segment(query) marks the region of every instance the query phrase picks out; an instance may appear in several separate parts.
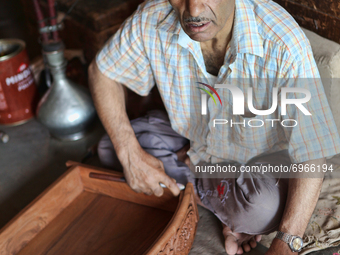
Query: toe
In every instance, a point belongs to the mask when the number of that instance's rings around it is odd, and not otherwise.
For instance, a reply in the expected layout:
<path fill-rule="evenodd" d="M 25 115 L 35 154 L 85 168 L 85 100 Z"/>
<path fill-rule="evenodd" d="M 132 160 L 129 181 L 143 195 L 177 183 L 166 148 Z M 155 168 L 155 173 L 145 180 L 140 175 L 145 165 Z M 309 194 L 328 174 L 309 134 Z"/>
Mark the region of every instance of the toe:
<path fill-rule="evenodd" d="M 237 254 L 243 254 L 243 250 L 241 246 L 239 248 L 238 246 Z"/>
<path fill-rule="evenodd" d="M 251 247 L 251 248 L 255 248 L 257 246 L 257 242 L 256 242 L 254 237 L 250 239 L 249 243 Z"/>
<path fill-rule="evenodd" d="M 256 242 L 260 242 L 262 238 L 262 235 L 256 235 L 255 238 Z"/>
<path fill-rule="evenodd" d="M 232 234 L 232 232 L 230 228 L 226 225 L 222 223 L 223 227 L 223 233 L 225 240 L 225 249 L 227 253 L 227 254 L 231 255 L 235 255 L 237 253 L 238 249 L 238 241 L 236 236 Z"/>
<path fill-rule="evenodd" d="M 225 249 L 227 253 L 227 254 L 231 255 L 235 255 L 237 253 L 238 249 L 238 245 L 236 237 L 231 234 L 227 234 L 226 236 L 225 234 Z"/>
<path fill-rule="evenodd" d="M 243 248 L 245 252 L 249 252 L 251 249 L 250 245 L 248 243 L 244 243 L 243 246 Z"/>

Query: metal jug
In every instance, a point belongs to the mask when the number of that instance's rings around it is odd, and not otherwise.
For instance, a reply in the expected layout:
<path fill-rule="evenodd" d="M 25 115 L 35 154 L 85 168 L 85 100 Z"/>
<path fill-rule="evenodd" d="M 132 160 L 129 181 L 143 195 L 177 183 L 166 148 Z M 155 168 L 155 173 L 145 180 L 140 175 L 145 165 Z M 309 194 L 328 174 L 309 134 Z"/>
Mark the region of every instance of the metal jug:
<path fill-rule="evenodd" d="M 78 140 L 84 137 L 91 127 L 96 117 L 96 113 L 90 93 L 86 88 L 74 83 L 66 77 L 65 69 L 66 69 L 67 62 L 64 56 L 64 48 L 60 44 L 50 47 L 46 47 L 43 52 L 46 58 L 48 65 L 53 77 L 53 81 L 52 85 L 42 98 L 39 103 L 37 110 L 37 117 L 40 122 L 48 128 L 52 136 L 58 139 L 71 141 Z"/>

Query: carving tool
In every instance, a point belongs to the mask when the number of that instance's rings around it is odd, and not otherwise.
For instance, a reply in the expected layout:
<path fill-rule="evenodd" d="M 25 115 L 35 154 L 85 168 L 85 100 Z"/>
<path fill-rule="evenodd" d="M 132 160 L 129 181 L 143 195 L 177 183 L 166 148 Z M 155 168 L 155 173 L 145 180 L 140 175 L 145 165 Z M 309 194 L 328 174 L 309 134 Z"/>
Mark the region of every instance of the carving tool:
<path fill-rule="evenodd" d="M 107 174 L 102 174 L 91 172 L 89 175 L 90 178 L 92 178 L 104 180 L 120 182 L 126 182 L 126 181 L 125 177 L 121 177 Z M 177 185 L 180 190 L 184 190 L 185 188 L 185 186 L 183 184 L 177 183 Z M 160 183 L 160 186 L 163 188 L 168 188 L 162 183 Z"/>

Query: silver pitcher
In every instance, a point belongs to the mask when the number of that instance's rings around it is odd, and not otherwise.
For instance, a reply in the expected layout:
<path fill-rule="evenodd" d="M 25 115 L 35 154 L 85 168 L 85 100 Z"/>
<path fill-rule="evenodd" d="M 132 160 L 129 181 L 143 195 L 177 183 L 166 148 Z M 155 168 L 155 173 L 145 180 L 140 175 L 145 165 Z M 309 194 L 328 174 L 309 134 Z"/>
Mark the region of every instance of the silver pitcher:
<path fill-rule="evenodd" d="M 44 50 L 44 54 L 46 58 L 49 68 L 53 76 L 53 81 L 52 85 L 42 98 L 39 103 L 37 110 L 37 117 L 40 122 L 49 129 L 51 135 L 58 139 L 71 141 L 78 140 L 84 137 L 91 127 L 96 117 L 96 113 L 90 93 L 86 88 L 74 83 L 66 77 L 65 69 L 66 69 L 67 62 L 64 56 L 64 49 L 62 45 L 61 47 L 50 48 L 48 51 Z"/>

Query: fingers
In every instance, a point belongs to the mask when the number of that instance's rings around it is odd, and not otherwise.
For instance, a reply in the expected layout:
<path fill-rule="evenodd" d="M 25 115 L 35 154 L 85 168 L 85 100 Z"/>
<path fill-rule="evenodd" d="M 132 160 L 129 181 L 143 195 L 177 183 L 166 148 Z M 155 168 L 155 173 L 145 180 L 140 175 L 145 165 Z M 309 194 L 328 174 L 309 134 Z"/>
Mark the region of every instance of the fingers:
<path fill-rule="evenodd" d="M 152 189 L 148 188 L 144 186 L 143 188 L 143 186 L 141 187 L 137 185 L 133 184 L 132 185 L 131 183 L 130 188 L 137 193 L 143 193 L 147 195 L 152 195 L 153 193 Z"/>
<path fill-rule="evenodd" d="M 153 194 L 158 197 L 161 197 L 164 193 L 164 189 L 165 187 L 169 188 L 173 195 L 175 196 L 179 195 L 180 191 L 179 187 L 177 185 L 176 181 L 173 179 L 164 174 L 164 176 L 163 177 L 163 173 L 161 178 L 156 178 L 151 181 L 147 181 L 143 186 L 130 186 L 134 191 L 138 193 L 142 192 L 147 195 L 153 195 Z M 161 181 L 158 180 L 161 179 Z"/>
<path fill-rule="evenodd" d="M 163 189 L 160 185 L 156 185 L 152 190 L 153 194 L 158 197 L 161 197 L 162 196 L 164 192 Z"/>
<path fill-rule="evenodd" d="M 176 196 L 180 193 L 180 189 L 177 185 L 176 180 L 171 178 L 164 173 L 161 173 L 160 176 L 153 178 L 147 178 L 143 180 L 145 182 L 143 186 L 141 187 L 136 187 L 134 190 L 137 192 L 142 192 L 147 195 L 154 195 L 158 197 L 161 197 L 164 193 L 164 189 L 162 189 L 166 187 L 169 188 L 172 193 Z"/>
<path fill-rule="evenodd" d="M 143 150 L 137 151 L 129 157 L 129 161 L 124 167 L 124 174 L 128 184 L 135 192 L 142 192 L 147 195 L 151 195 L 153 194 L 158 197 L 162 196 L 164 193 L 164 189 L 159 185 L 163 184 L 168 188 L 174 196 L 177 196 L 180 192 L 175 180 L 166 175 L 164 168 L 163 162 L 147 153 Z"/>
<path fill-rule="evenodd" d="M 164 173 L 163 175 L 163 179 L 161 180 L 161 184 L 162 183 L 171 191 L 174 196 L 178 196 L 180 192 L 180 190 L 177 185 L 175 180 L 171 178 Z"/>
<path fill-rule="evenodd" d="M 150 189 L 149 189 L 145 191 L 144 194 L 149 195 L 155 194 L 154 193 L 154 191 Z"/>

